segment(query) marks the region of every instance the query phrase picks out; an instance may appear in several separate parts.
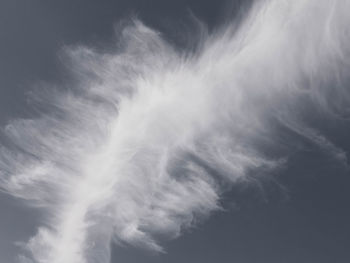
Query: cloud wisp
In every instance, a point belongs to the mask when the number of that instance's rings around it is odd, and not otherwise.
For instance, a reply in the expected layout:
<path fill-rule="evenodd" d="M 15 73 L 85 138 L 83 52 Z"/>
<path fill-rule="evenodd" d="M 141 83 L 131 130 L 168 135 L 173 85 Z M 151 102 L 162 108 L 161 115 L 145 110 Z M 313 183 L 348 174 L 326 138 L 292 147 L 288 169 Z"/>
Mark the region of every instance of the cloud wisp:
<path fill-rule="evenodd" d="M 73 263 L 110 262 L 110 242 L 124 243 L 161 252 L 160 239 L 177 237 L 188 227 L 220 208 L 219 200 L 227 184 L 231 184 L 255 171 L 269 171 L 281 166 L 292 146 L 279 135 L 280 128 L 291 132 L 313 143 L 343 163 L 347 162 L 346 153 L 309 122 L 305 110 L 332 119 L 346 119 L 349 108 L 349 90 L 346 81 L 349 76 L 350 0 L 296 0 L 292 1 L 268 0 L 256 2 L 238 27 L 233 21 L 211 35 L 201 35 L 199 47 L 193 52 L 180 51 L 163 39 L 161 34 L 136 20 L 132 21 L 120 31 L 120 39 L 115 51 L 103 53 L 86 47 L 69 48 L 65 50 L 74 79 L 65 88 L 40 88 L 30 96 L 41 107 L 37 118 L 14 120 L 3 129 L 10 143 L 0 149 L 1 190 L 23 199 L 30 205 L 37 206 L 46 214 L 45 221 L 36 234 L 25 243 L 26 255 L 21 257 L 22 262 L 49 263 Z"/>

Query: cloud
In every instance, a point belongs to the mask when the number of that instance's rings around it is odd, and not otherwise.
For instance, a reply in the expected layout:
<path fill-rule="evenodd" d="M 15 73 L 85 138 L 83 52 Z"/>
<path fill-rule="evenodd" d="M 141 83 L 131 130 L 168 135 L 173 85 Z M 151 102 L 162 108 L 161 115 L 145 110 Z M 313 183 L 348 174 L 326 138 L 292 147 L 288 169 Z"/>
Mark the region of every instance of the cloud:
<path fill-rule="evenodd" d="M 345 83 L 349 68 L 349 20 L 350 0 L 299 0 L 289 1 L 256 1 L 237 29 L 234 21 L 212 34 L 200 38 L 197 50 L 189 52 L 179 50 L 163 39 L 160 33 L 134 19 L 119 32 L 119 40 L 114 52 L 103 52 L 82 46 L 66 48 L 66 56 L 73 78 L 65 87 L 43 87 L 32 93 L 31 98 L 41 111 L 36 118 L 14 120 L 3 129 L 10 143 L 0 149 L 1 190 L 26 200 L 29 205 L 39 206 L 47 215 L 46 220 L 24 247 L 31 253 L 28 257 L 21 256 L 23 262 L 62 263 L 110 262 L 109 244 L 113 241 L 162 252 L 159 240 L 177 237 L 187 228 L 221 208 L 219 201 L 225 189 L 224 185 L 231 184 L 255 171 L 268 171 L 279 167 L 293 147 L 280 136 L 280 126 L 308 140 L 346 164 L 346 153 L 309 122 L 304 110 L 306 104 L 310 113 L 317 113 L 332 119 L 345 119 L 350 98 Z"/>

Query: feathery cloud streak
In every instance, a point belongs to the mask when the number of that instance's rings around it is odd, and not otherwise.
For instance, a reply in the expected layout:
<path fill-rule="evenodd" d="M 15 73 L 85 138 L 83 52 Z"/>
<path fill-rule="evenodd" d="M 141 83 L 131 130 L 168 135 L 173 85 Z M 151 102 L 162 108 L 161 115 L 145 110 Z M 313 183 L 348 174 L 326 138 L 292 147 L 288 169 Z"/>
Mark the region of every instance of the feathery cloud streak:
<path fill-rule="evenodd" d="M 350 0 L 298 0 L 290 1 L 271 0 L 256 2 L 237 29 L 233 22 L 212 35 L 202 36 L 200 48 L 193 52 L 179 51 L 164 40 L 159 33 L 136 21 L 123 28 L 117 50 L 111 53 L 102 53 L 83 47 L 66 49 L 75 81 L 61 89 L 43 88 L 32 94 L 32 99 L 41 104 L 42 112 L 37 118 L 14 120 L 3 130 L 12 143 L 0 149 L 1 189 L 10 194 L 27 200 L 29 204 L 41 207 L 46 214 L 46 222 L 25 245 L 30 254 L 22 258 L 23 262 L 50 263 L 75 263 L 110 262 L 110 241 L 126 243 L 159 251 L 163 250 L 158 241 L 165 237 L 174 238 L 181 234 L 182 230 L 214 211 L 220 209 L 219 200 L 224 190 L 223 184 L 231 184 L 253 171 L 274 169 L 280 165 L 291 147 L 278 136 L 278 127 L 282 127 L 314 143 L 341 162 L 346 163 L 346 154 L 315 127 L 307 123 L 303 110 L 305 103 L 313 110 L 331 118 L 346 118 L 349 101 L 349 90 L 346 86 L 349 70 L 350 18 L 347 13 L 350 8 Z M 267 155 L 266 148 L 275 153 Z"/>

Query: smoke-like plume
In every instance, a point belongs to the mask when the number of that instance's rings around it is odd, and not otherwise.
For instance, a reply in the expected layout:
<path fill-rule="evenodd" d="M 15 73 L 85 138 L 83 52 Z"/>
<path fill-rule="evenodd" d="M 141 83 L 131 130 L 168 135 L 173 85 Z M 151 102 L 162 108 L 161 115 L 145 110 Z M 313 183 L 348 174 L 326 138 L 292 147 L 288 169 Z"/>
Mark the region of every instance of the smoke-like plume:
<path fill-rule="evenodd" d="M 165 237 L 174 238 L 181 234 L 182 230 L 214 211 L 220 209 L 219 200 L 227 184 L 231 184 L 253 172 L 272 170 L 281 165 L 292 147 L 279 134 L 280 130 L 293 133 L 315 144 L 341 162 L 346 163 L 346 154 L 308 121 L 305 111 L 332 119 L 343 119 L 347 117 L 349 102 L 349 90 L 345 83 L 349 72 L 350 0 L 268 0 L 256 2 L 238 27 L 232 22 L 214 33 L 197 40 L 202 42 L 194 52 L 180 51 L 162 38 L 161 34 L 134 20 L 121 31 L 115 52 L 105 53 L 82 47 L 66 49 L 74 78 L 66 88 L 41 88 L 30 97 L 41 105 L 42 112 L 37 118 L 14 120 L 3 129 L 11 143 L 1 148 L 0 155 L 1 189 L 9 194 L 26 200 L 29 204 L 41 207 L 46 215 L 46 221 L 25 245 L 30 254 L 22 258 L 23 262 L 48 263 L 73 263 L 110 262 L 110 242 L 121 242 L 158 251 L 163 251 L 158 241 Z"/>

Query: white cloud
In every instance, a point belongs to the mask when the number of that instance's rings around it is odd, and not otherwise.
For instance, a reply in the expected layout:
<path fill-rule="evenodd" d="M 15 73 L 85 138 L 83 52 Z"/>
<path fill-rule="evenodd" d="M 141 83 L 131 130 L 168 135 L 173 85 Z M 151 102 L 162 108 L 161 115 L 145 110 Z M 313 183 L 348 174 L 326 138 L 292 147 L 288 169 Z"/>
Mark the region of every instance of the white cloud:
<path fill-rule="evenodd" d="M 276 145 L 273 122 L 277 121 L 332 153 L 344 156 L 341 150 L 303 121 L 303 113 L 298 106 L 305 100 L 320 112 L 342 115 L 328 94 L 336 94 L 346 106 L 349 92 L 340 83 L 348 69 L 349 57 L 349 20 L 350 0 L 299 0 L 289 1 L 258 1 L 237 31 L 231 29 L 230 25 L 203 40 L 200 51 L 189 54 L 178 52 L 156 32 L 137 21 L 124 28 L 117 50 L 113 53 L 102 53 L 83 47 L 66 49 L 71 61 L 71 70 L 78 81 L 67 89 L 43 88 L 32 97 L 46 108 L 38 118 L 27 120 L 14 120 L 4 130 L 13 143 L 12 149 L 2 147 L 0 154 L 1 185 L 4 191 L 42 207 L 47 214 L 47 221 L 29 241 L 26 246 L 31 252 L 33 261 L 39 263 L 80 263 L 109 261 L 109 244 L 112 240 L 160 251 L 159 238 L 166 236 L 172 238 L 181 234 L 183 229 L 220 208 L 219 201 L 222 192 L 219 181 L 231 183 L 247 175 L 249 171 L 264 168 L 271 169 L 279 165 L 281 156 L 275 158 L 267 157 L 258 146 L 261 140 L 272 146 Z"/>

